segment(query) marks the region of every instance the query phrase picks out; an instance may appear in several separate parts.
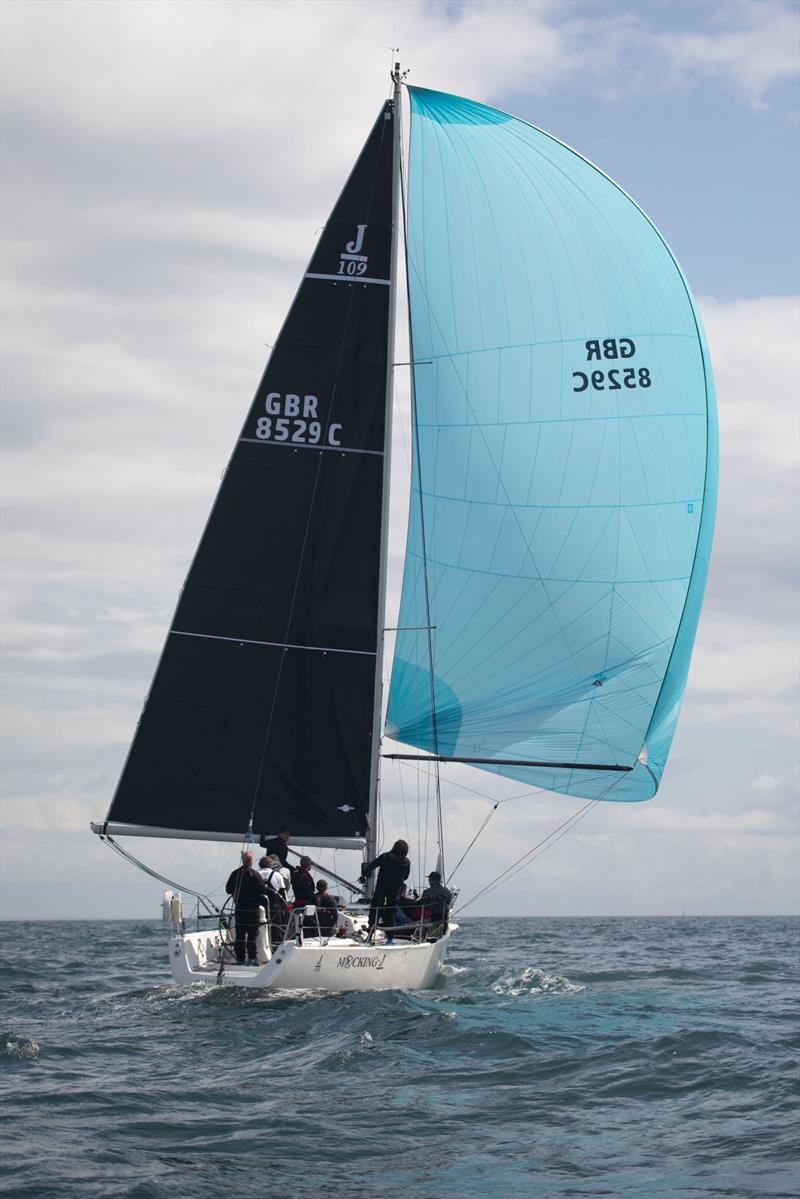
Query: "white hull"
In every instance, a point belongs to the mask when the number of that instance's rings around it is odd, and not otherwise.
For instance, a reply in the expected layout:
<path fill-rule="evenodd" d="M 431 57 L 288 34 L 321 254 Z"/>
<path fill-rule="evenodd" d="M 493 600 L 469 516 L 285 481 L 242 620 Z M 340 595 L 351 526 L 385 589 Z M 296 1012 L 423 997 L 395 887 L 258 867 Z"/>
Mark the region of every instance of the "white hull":
<path fill-rule="evenodd" d="M 172 973 L 178 984 L 201 982 L 206 984 L 276 990 L 317 989 L 335 992 L 426 988 L 432 985 L 440 973 L 449 947 L 450 934 L 456 926 L 451 925 L 446 935 L 435 941 L 415 943 L 399 941 L 391 945 L 380 939 L 374 945 L 350 938 L 306 938 L 301 946 L 291 940 L 279 945 L 271 956 L 262 943 L 259 949 L 259 967 L 226 962 L 220 972 L 220 939 L 218 933 L 206 932 L 187 933 L 171 937 L 169 950 Z"/>

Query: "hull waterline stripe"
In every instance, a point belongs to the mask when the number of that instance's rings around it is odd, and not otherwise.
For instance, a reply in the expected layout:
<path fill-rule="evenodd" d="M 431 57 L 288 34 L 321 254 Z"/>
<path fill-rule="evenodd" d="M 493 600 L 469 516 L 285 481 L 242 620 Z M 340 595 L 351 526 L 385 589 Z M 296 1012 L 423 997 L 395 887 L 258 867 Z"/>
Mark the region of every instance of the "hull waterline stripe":
<path fill-rule="evenodd" d="M 226 641 L 241 644 L 250 644 L 268 647 L 294 649 L 327 653 L 352 654 L 375 657 L 375 651 L 364 651 L 331 647 L 307 646 L 290 643 L 280 643 L 250 639 L 246 638 L 197 633 L 172 629 L 169 635 L 174 635 Z"/>
<path fill-rule="evenodd" d="M 627 773 L 633 770 L 633 766 L 613 764 L 592 764 L 497 758 L 451 757 L 433 755 L 393 754 L 384 754 L 383 757 L 395 760 L 446 762 L 481 765 L 534 767 L 547 769 L 622 772 Z"/>
<path fill-rule="evenodd" d="M 238 441 L 255 444 L 273 446 L 284 448 L 326 451 L 341 453 L 364 454 L 383 457 L 385 452 L 378 450 L 363 449 L 339 446 L 319 445 L 299 443 L 294 443 L 290 441 L 277 441 L 269 439 L 252 438 L 242 437 Z"/>
<path fill-rule="evenodd" d="M 332 274 L 312 273 L 306 273 L 305 278 L 319 280 L 330 280 L 338 283 L 357 284 L 373 284 L 390 286 L 390 280 L 371 277 L 359 276 L 349 276 Z"/>

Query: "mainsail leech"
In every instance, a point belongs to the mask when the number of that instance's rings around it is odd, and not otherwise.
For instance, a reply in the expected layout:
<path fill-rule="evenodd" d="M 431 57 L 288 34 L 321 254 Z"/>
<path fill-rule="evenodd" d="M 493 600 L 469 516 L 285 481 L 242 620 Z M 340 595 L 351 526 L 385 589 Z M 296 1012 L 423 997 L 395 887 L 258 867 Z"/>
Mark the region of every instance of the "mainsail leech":
<path fill-rule="evenodd" d="M 183 589 L 173 623 L 108 818 L 115 826 L 241 836 L 251 823 L 256 832 L 272 832 L 289 823 L 298 842 L 360 843 L 367 832 L 379 615 L 379 564 L 382 521 L 391 270 L 394 104 L 386 102 L 322 234 L 262 378 Z"/>
<path fill-rule="evenodd" d="M 434 364 L 415 372 L 417 463 L 387 726 L 389 736 L 443 758 L 471 759 L 478 766 L 574 796 L 628 800 L 648 799 L 657 789 L 677 721 L 705 583 L 716 498 L 717 442 L 713 385 L 702 329 L 684 277 L 659 232 L 628 196 L 602 172 L 566 146 L 522 121 L 458 97 L 412 87 L 408 267 L 414 358 Z M 432 678 L 426 636 L 411 629 L 418 625 L 437 627 Z M 603 771 L 604 780 L 570 767 L 571 762 Z M 564 763 L 554 768 L 519 765 L 520 761 Z M 620 774 L 610 789 L 607 770 Z"/>

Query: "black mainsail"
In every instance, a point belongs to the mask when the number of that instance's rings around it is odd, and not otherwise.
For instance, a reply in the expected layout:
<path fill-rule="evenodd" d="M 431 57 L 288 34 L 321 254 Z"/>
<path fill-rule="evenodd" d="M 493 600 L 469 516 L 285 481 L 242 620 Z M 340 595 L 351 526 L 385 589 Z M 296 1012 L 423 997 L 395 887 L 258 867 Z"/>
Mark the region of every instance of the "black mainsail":
<path fill-rule="evenodd" d="M 273 832 L 287 824 L 298 841 L 361 838 L 367 833 L 378 655 L 383 491 L 391 296 L 393 170 L 396 107 L 387 101 L 324 230 L 265 370 L 190 570 L 107 820 L 147 830 L 234 834 Z"/>

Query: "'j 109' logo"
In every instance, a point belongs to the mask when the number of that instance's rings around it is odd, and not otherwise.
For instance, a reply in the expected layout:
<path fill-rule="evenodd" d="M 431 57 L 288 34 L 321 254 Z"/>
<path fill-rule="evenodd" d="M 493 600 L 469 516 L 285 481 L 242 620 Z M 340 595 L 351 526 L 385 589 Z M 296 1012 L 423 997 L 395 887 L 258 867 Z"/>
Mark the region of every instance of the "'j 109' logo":
<path fill-rule="evenodd" d="M 356 238 L 346 244 L 345 250 L 340 255 L 338 275 L 360 276 L 365 275 L 368 267 L 368 256 L 359 252 L 363 249 L 365 231 L 368 224 L 360 224 L 356 226 Z"/>

